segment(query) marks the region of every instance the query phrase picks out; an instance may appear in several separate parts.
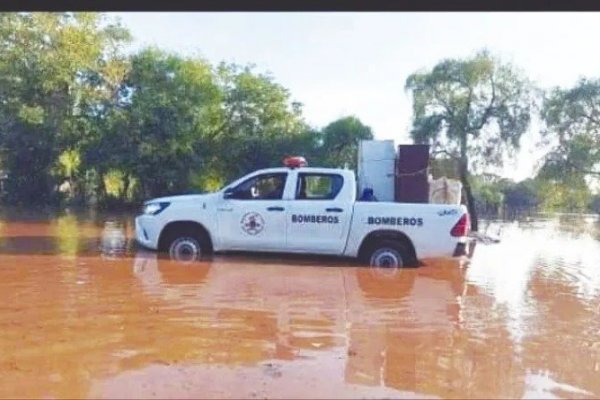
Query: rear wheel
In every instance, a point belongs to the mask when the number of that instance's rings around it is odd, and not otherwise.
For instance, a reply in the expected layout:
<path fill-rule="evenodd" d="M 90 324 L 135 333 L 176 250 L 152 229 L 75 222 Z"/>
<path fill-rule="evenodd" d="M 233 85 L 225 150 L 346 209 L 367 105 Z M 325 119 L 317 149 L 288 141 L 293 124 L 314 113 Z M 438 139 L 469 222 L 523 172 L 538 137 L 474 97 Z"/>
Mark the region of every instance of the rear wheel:
<path fill-rule="evenodd" d="M 415 259 L 407 249 L 403 243 L 393 240 L 382 240 L 371 245 L 368 251 L 365 252 L 364 259 L 371 267 L 380 268 L 388 268 L 393 269 L 416 266 L 417 263 Z"/>

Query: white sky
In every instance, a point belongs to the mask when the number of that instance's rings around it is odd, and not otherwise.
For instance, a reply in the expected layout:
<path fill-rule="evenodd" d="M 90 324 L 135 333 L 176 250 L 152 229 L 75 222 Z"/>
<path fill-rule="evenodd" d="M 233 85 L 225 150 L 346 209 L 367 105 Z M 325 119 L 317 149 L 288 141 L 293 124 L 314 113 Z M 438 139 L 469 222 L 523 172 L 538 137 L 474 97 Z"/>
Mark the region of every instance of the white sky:
<path fill-rule="evenodd" d="M 221 61 L 256 64 L 257 71 L 270 72 L 276 81 L 290 90 L 293 99 L 303 103 L 304 116 L 310 125 L 321 127 L 342 116 L 354 114 L 373 129 L 377 139 L 394 139 L 397 144 L 410 142 L 408 135 L 411 119 L 410 97 L 404 90 L 405 78 L 419 69 L 430 68 L 443 58 L 466 57 L 485 47 L 495 54 L 521 68 L 528 77 L 543 87 L 572 85 L 582 76 L 600 77 L 600 53 L 597 49 L 600 36 L 600 13 L 541 13 L 457 13 L 378 12 L 352 13 L 327 12 L 311 13 L 273 12 L 175 13 L 131 12 L 109 14 L 120 18 L 134 36 L 134 48 L 151 45 L 186 55 L 199 55 L 216 64 Z M 522 140 L 522 150 L 518 160 L 505 166 L 503 175 L 519 180 L 531 175 L 536 157 L 533 132 Z"/>

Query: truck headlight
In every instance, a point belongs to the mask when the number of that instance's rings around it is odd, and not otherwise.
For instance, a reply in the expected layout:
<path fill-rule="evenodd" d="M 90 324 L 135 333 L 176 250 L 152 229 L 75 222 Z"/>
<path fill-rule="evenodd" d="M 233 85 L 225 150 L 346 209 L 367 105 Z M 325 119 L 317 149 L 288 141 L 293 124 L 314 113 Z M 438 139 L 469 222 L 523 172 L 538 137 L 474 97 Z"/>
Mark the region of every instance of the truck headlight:
<path fill-rule="evenodd" d="M 149 203 L 144 206 L 143 210 L 143 214 L 148 215 L 156 215 L 158 214 L 168 207 L 171 204 L 168 202 L 159 202 L 157 203 Z"/>

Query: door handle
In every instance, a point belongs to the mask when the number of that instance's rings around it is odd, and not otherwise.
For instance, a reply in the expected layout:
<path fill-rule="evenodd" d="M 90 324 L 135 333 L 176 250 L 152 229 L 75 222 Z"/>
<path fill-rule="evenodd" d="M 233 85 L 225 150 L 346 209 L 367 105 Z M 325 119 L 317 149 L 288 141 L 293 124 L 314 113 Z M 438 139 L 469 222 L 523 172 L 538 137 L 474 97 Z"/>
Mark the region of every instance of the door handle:
<path fill-rule="evenodd" d="M 326 212 L 343 212 L 343 209 L 335 207 L 333 208 L 328 208 L 327 207 Z"/>
<path fill-rule="evenodd" d="M 284 208 L 282 207 L 274 206 L 273 207 L 269 207 L 268 206 L 267 211 L 284 211 Z"/>
<path fill-rule="evenodd" d="M 228 212 L 233 211 L 233 208 L 219 208 L 216 210 L 221 211 L 226 211 Z"/>

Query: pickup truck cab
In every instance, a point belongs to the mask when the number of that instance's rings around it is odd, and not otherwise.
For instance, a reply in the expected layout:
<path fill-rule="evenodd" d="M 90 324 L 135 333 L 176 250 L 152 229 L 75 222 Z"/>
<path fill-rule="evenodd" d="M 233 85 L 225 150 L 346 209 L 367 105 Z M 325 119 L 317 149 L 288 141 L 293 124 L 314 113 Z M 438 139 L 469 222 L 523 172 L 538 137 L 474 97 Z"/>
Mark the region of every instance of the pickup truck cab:
<path fill-rule="evenodd" d="M 136 240 L 146 248 L 169 252 L 173 259 L 197 259 L 212 252 L 243 251 L 320 254 L 359 258 L 362 262 L 379 267 L 417 266 L 420 258 L 464 255 L 470 223 L 465 205 L 395 203 L 391 202 L 357 201 L 357 186 L 354 171 L 344 169 L 302 167 L 296 168 L 282 167 L 258 170 L 235 181 L 215 193 L 157 198 L 144 203 L 144 211 L 135 220 Z"/>

